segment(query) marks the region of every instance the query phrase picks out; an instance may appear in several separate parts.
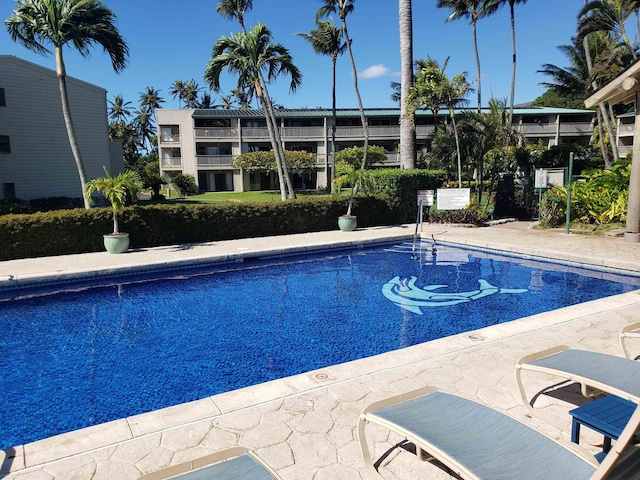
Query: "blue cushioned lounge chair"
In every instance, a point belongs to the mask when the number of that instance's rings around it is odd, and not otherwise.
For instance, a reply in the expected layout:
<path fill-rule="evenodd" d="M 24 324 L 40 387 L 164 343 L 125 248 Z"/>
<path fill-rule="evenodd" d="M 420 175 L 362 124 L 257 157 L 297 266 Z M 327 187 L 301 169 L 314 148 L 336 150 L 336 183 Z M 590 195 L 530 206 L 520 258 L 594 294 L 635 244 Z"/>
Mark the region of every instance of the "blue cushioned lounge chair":
<path fill-rule="evenodd" d="M 508 480 L 594 480 L 600 479 L 635 480 L 640 477 L 640 449 L 632 445 L 632 440 L 640 424 L 640 406 L 636 409 L 622 434 L 604 459 L 601 464 L 588 452 L 575 444 L 557 442 L 513 418 L 486 406 L 458 396 L 445 393 L 431 387 L 425 388 L 375 403 L 364 409 L 360 417 L 358 435 L 366 468 L 373 478 L 383 478 L 376 469 L 367 444 L 365 430 L 366 424 L 376 424 L 400 435 L 415 445 L 418 458 L 426 461 L 437 460 L 463 479 Z"/>
<path fill-rule="evenodd" d="M 590 397 L 596 393 L 605 392 L 625 399 L 637 404 L 640 403 L 640 363 L 623 357 L 588 351 L 571 349 L 567 346 L 561 345 L 536 353 L 524 356 L 516 364 L 515 372 L 517 384 L 524 404 L 531 413 L 561 428 L 556 422 L 543 416 L 533 406 L 532 401 L 527 398 L 522 379 L 522 373 L 528 371 L 544 373 L 567 380 L 580 383 L 583 396 Z"/>
<path fill-rule="evenodd" d="M 273 470 L 263 463 L 252 453 L 243 447 L 233 447 L 228 449 L 187 462 L 149 473 L 141 477 L 140 480 L 159 480 L 168 479 L 191 480 L 280 480 Z"/>

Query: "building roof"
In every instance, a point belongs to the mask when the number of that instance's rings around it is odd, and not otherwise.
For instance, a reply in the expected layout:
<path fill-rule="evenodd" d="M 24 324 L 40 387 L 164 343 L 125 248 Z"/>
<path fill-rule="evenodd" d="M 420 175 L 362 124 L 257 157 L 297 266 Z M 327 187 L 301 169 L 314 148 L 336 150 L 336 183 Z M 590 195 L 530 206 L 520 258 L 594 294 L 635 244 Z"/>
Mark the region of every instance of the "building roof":
<path fill-rule="evenodd" d="M 194 109 L 191 117 L 198 118 L 223 117 L 224 118 L 232 117 L 251 118 L 264 118 L 264 114 L 262 109 L 238 109 L 234 110 L 216 109 Z M 274 111 L 276 118 L 306 118 L 329 117 L 333 114 L 331 109 L 277 109 Z M 521 115 L 572 114 L 595 114 L 592 110 L 584 110 L 544 107 L 529 107 L 527 108 L 514 108 L 514 114 Z M 399 108 L 374 108 L 365 110 L 366 117 L 388 117 L 390 116 L 399 117 L 401 112 Z M 337 117 L 358 117 L 360 114 L 358 109 L 337 109 L 336 112 Z M 415 113 L 419 116 L 431 116 L 432 114 L 430 110 L 421 109 Z M 476 108 L 467 108 L 463 109 L 456 109 L 456 114 L 465 111 L 475 112 Z M 448 110 L 439 110 L 439 115 L 449 115 Z M 488 109 L 484 108 L 482 113 L 488 113 Z"/>

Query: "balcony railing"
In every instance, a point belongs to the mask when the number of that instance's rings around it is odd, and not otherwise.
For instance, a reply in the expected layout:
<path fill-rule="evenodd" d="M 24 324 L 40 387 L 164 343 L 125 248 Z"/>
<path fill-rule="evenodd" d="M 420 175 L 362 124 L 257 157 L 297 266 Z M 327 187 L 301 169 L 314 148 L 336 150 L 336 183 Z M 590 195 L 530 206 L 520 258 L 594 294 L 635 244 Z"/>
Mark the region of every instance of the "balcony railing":
<path fill-rule="evenodd" d="M 235 158 L 233 155 L 196 155 L 196 162 L 198 166 L 232 166 Z"/>
<path fill-rule="evenodd" d="M 195 138 L 234 138 L 238 136 L 238 131 L 236 128 L 224 127 L 213 127 L 209 128 L 197 127 L 195 130 Z"/>
<path fill-rule="evenodd" d="M 416 136 L 420 138 L 424 138 L 429 137 L 433 135 L 435 130 L 435 127 L 431 125 L 419 125 L 415 127 L 416 131 Z"/>
<path fill-rule="evenodd" d="M 634 128 L 635 130 L 634 124 L 620 124 L 618 128 L 618 136 L 633 136 L 634 134 Z"/>
<path fill-rule="evenodd" d="M 632 145 L 628 146 L 624 146 L 618 145 L 618 154 L 620 158 L 624 158 L 631 150 L 632 152 L 633 147 Z"/>
<path fill-rule="evenodd" d="M 557 130 L 556 125 L 554 124 L 522 123 L 524 124 L 514 125 L 514 128 L 517 128 L 521 133 L 526 134 L 533 134 L 538 135 L 542 134 L 551 135 L 555 135 Z"/>
<path fill-rule="evenodd" d="M 174 167 L 181 167 L 182 163 L 181 161 L 181 157 L 165 157 L 161 159 L 162 166 L 163 168 Z"/>
<path fill-rule="evenodd" d="M 560 123 L 560 134 L 567 134 L 572 133 L 585 135 L 590 134 L 593 128 L 591 122 L 575 122 L 571 123 Z"/>
<path fill-rule="evenodd" d="M 269 138 L 268 128 L 264 127 L 242 127 L 242 137 L 265 138 Z"/>
<path fill-rule="evenodd" d="M 317 127 L 282 127 L 282 136 L 285 137 L 317 137 L 324 138 L 324 127 L 315 126 Z"/>
<path fill-rule="evenodd" d="M 162 134 L 161 132 L 160 138 L 160 142 L 163 143 L 179 143 L 180 141 L 180 134 Z"/>

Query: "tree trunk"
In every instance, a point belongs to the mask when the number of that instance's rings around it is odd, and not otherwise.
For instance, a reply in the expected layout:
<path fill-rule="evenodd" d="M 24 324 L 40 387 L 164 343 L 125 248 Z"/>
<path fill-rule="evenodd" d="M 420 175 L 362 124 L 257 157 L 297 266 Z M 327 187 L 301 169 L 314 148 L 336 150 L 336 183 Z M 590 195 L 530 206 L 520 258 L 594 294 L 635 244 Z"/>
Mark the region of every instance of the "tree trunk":
<path fill-rule="evenodd" d="M 406 168 L 411 169 L 415 168 L 415 128 L 413 120 L 406 117 L 406 101 L 408 96 L 409 90 L 413 83 L 412 28 L 412 0 L 399 0 L 399 26 L 400 48 L 401 70 L 401 88 L 400 141 L 400 160 L 401 168 Z"/>
<path fill-rule="evenodd" d="M 611 164 L 609 157 L 609 153 L 606 144 L 604 140 L 603 129 L 602 113 L 600 109 L 597 109 L 597 121 L 601 151 L 606 168 L 609 168 Z"/>
<path fill-rule="evenodd" d="M 471 17 L 475 19 L 472 21 L 473 31 L 473 40 L 477 71 L 477 80 L 476 78 L 477 86 L 477 103 L 478 101 L 477 110 L 478 114 L 481 114 L 481 70 L 479 54 L 477 38 L 477 20 L 475 17 L 476 13 L 474 10 Z"/>
<path fill-rule="evenodd" d="M 113 215 L 113 221 L 114 229 L 113 234 L 120 234 L 119 229 L 117 213 L 114 208 Z"/>
<path fill-rule="evenodd" d="M 336 94 L 336 70 L 337 54 L 333 52 L 332 57 L 332 114 L 331 137 L 331 153 L 332 157 L 331 166 L 331 193 L 335 194 L 335 170 L 336 166 L 335 157 L 335 148 L 336 126 L 337 121 Z"/>
<path fill-rule="evenodd" d="M 457 125 L 455 119 L 453 111 L 451 111 L 451 116 L 454 133 L 456 144 L 457 158 L 458 180 L 458 188 L 462 188 L 461 175 L 461 154 L 459 138 L 457 129 Z"/>
<path fill-rule="evenodd" d="M 509 121 L 508 125 L 511 126 L 512 124 L 513 111 L 514 107 L 515 91 L 516 69 L 516 47 L 515 28 L 515 24 L 514 3 L 510 1 L 511 29 L 512 55 L 512 74 L 511 85 L 510 100 Z"/>
<path fill-rule="evenodd" d="M 276 161 L 281 196 L 281 200 L 284 201 L 287 199 L 286 185 L 282 165 L 280 161 L 277 149 L 277 143 L 274 131 L 274 127 L 271 119 L 269 115 L 265 100 L 264 99 L 264 94 L 261 88 L 257 88 L 256 91 L 262 105 L 269 134 Z"/>
<path fill-rule="evenodd" d="M 66 72 L 61 48 L 56 47 L 55 53 L 57 74 L 62 106 L 62 111 L 70 145 L 80 179 L 82 196 L 85 209 L 90 209 L 91 205 L 85 195 L 85 191 L 87 180 L 84 166 L 78 144 L 75 130 L 70 111 L 69 103 L 66 84 Z"/>

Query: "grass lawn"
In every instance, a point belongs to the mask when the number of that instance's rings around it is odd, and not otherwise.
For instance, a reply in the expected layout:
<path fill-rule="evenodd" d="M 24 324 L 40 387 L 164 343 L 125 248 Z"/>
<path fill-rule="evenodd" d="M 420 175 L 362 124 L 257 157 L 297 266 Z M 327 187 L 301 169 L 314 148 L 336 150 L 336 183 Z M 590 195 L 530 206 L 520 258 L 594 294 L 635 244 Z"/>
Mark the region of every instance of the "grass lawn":
<path fill-rule="evenodd" d="M 226 201 L 249 202 L 264 202 L 281 201 L 281 196 L 279 191 L 274 190 L 270 191 L 233 192 L 212 192 L 186 197 L 176 197 L 168 198 L 160 203 L 217 203 Z M 296 191 L 297 198 L 324 195 L 329 195 L 324 193 L 313 190 Z"/>

